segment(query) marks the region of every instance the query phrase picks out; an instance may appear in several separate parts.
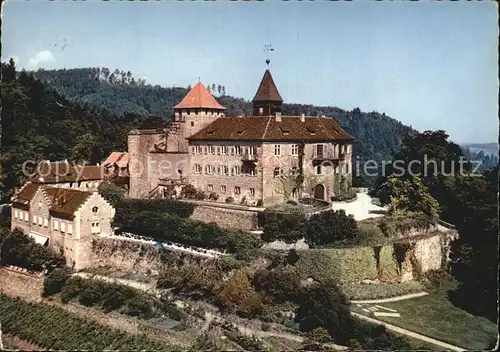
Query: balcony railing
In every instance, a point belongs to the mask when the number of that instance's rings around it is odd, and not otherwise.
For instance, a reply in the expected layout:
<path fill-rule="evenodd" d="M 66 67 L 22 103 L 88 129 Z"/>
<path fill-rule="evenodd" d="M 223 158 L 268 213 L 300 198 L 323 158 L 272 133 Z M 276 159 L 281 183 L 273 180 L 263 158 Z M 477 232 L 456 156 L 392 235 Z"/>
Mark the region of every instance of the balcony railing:
<path fill-rule="evenodd" d="M 327 153 L 323 152 L 325 153 L 316 153 L 313 155 L 313 159 L 316 160 L 341 160 L 345 158 L 345 153 L 341 153 L 335 154 L 333 152 L 331 153 Z"/>
<path fill-rule="evenodd" d="M 179 178 L 175 179 L 171 178 L 159 178 L 159 180 L 158 185 L 161 186 L 180 185 L 188 184 L 187 183 L 187 179 L 185 178 Z"/>
<path fill-rule="evenodd" d="M 242 155 L 242 161 L 246 161 L 255 162 L 257 161 L 257 155 L 253 154 L 246 154 Z"/>

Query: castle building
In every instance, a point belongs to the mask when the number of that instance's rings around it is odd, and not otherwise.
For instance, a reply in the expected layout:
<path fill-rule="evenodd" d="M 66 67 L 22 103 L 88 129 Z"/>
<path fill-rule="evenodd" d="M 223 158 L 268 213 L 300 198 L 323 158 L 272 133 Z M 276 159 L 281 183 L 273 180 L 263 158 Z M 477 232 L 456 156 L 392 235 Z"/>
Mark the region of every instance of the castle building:
<path fill-rule="evenodd" d="M 202 83 L 197 83 L 179 104 L 175 105 L 173 120 L 160 130 L 132 130 L 128 136 L 130 184 L 129 196 L 133 198 L 150 198 L 164 195 L 169 188 L 190 184 L 219 201 L 231 201 L 253 205 L 261 204 L 267 206 L 306 195 L 319 199 L 329 201 L 332 196 L 338 195 L 350 188 L 352 169 L 352 146 L 354 139 L 332 117 L 304 116 L 282 116 L 283 101 L 270 72 L 267 68 L 253 100 L 253 116 L 225 117 L 225 108 L 218 103 Z"/>
<path fill-rule="evenodd" d="M 63 252 L 67 261 L 67 265 L 73 267 L 76 271 L 91 264 L 92 244 L 92 239 L 101 234 L 107 235 L 112 234 L 111 222 L 116 210 L 96 192 L 90 192 L 60 187 L 53 187 L 39 183 L 27 182 L 12 200 L 11 215 L 11 229 L 19 228 L 38 243 L 45 246 L 50 246 Z"/>

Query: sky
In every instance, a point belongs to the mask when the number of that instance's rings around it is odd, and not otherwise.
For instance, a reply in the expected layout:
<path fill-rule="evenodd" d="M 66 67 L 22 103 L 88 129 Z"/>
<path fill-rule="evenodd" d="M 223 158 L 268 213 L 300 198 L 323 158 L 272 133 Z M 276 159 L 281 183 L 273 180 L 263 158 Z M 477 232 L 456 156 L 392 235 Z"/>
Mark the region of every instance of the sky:
<path fill-rule="evenodd" d="M 135 77 L 146 78 L 148 83 L 164 86 L 193 86 L 200 78 L 203 83 L 225 85 L 227 94 L 249 100 L 253 98 L 266 67 L 264 45 L 272 44 L 270 70 L 285 102 L 339 107 L 348 111 L 358 107 L 363 111 L 384 113 L 420 131 L 441 129 L 447 131 L 454 142 L 498 142 L 498 31 L 496 2 L 473 2 L 371 2 L 367 1 L 347 2 L 292 1 L 240 2 L 162 1 L 136 2 L 68 1 L 40 2 L 19 0 L 3 3 L 2 48 L 2 61 L 14 56 L 19 68 L 31 69 L 44 68 L 108 67 L 132 72 Z"/>

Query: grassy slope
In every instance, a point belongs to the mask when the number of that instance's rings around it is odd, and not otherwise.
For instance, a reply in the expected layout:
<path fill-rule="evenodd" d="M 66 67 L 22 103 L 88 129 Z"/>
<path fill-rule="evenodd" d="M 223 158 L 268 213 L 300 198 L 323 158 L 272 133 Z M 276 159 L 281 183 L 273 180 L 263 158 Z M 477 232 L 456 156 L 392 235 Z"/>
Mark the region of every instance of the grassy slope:
<path fill-rule="evenodd" d="M 497 336 L 497 329 L 496 325 L 485 318 L 474 316 L 452 305 L 447 299 L 445 291 L 439 291 L 419 298 L 380 304 L 385 307 L 395 309 L 401 314 L 401 318 L 377 317 L 378 319 L 436 339 L 468 349 L 475 350 L 482 350 L 488 348 L 491 342 Z"/>

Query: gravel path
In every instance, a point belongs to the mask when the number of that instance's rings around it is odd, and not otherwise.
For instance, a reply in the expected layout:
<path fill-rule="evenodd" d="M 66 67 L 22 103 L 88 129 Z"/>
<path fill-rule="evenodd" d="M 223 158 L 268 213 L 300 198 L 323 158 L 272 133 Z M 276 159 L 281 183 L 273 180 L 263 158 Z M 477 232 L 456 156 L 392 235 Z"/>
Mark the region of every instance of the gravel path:
<path fill-rule="evenodd" d="M 395 297 L 387 298 L 383 299 L 363 300 L 351 300 L 351 303 L 358 304 L 372 304 L 383 303 L 399 301 L 404 300 L 411 299 L 423 296 L 428 295 L 428 293 L 423 291 L 417 293 L 407 294 Z"/>
<path fill-rule="evenodd" d="M 389 330 L 405 335 L 412 338 L 427 342 L 432 344 L 443 348 L 447 350 L 456 351 L 468 351 L 460 347 L 443 342 L 405 329 L 388 323 L 353 312 L 350 313 L 363 320 L 373 323 L 385 326 Z"/>
<path fill-rule="evenodd" d="M 360 221 L 369 218 L 378 217 L 383 215 L 379 214 L 373 214 L 369 211 L 378 210 L 386 210 L 385 208 L 372 204 L 372 198 L 366 193 L 361 192 L 357 194 L 357 199 L 352 202 L 336 202 L 332 203 L 332 210 L 345 210 L 346 214 L 350 214 L 354 216 L 355 220 Z"/>

